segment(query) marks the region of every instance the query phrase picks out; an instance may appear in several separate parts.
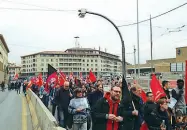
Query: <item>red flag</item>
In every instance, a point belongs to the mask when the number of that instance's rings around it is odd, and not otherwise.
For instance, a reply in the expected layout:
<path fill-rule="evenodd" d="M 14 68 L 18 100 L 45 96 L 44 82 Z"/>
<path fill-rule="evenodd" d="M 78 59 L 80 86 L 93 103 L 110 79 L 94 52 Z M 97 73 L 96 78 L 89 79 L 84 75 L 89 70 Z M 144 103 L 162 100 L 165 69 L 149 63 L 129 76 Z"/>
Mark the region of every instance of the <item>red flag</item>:
<path fill-rule="evenodd" d="M 151 88 L 154 98 L 155 102 L 156 101 L 162 97 L 165 97 L 166 95 L 162 87 L 161 88 L 161 84 L 160 84 L 158 79 L 157 79 L 155 75 L 152 75 L 152 79 L 150 84 Z"/>
<path fill-rule="evenodd" d="M 50 75 L 48 77 L 46 81 L 45 91 L 48 92 L 49 92 L 49 86 L 48 85 L 52 83 L 56 83 L 55 84 L 57 83 L 57 79 L 58 75 L 57 77 L 57 72 L 55 72 Z"/>
<path fill-rule="evenodd" d="M 42 74 L 39 74 L 36 80 L 36 85 L 39 87 L 41 87 L 43 84 Z"/>
<path fill-rule="evenodd" d="M 142 88 L 141 93 L 141 97 L 144 103 L 147 101 L 146 96 L 146 94 Z"/>
<path fill-rule="evenodd" d="M 27 88 L 26 89 L 30 88 L 32 86 L 32 82 L 31 79 L 28 83 Z"/>
<path fill-rule="evenodd" d="M 16 74 L 15 73 L 14 80 L 18 80 L 19 76 L 20 75 Z"/>
<path fill-rule="evenodd" d="M 185 70 L 185 99 L 187 105 L 187 61 L 186 59 Z"/>
<path fill-rule="evenodd" d="M 89 78 L 91 82 L 95 82 L 97 80 L 95 75 L 93 74 L 91 70 L 90 69 Z"/>
<path fill-rule="evenodd" d="M 82 72 L 80 72 L 79 76 L 80 80 L 83 80 Z"/>
<path fill-rule="evenodd" d="M 60 70 L 59 75 L 60 73 L 59 80 L 59 85 L 62 86 L 63 86 L 65 81 L 66 81 L 66 75 L 62 72 Z"/>
<path fill-rule="evenodd" d="M 148 130 L 148 127 L 146 123 L 144 122 L 141 126 L 140 130 Z"/>

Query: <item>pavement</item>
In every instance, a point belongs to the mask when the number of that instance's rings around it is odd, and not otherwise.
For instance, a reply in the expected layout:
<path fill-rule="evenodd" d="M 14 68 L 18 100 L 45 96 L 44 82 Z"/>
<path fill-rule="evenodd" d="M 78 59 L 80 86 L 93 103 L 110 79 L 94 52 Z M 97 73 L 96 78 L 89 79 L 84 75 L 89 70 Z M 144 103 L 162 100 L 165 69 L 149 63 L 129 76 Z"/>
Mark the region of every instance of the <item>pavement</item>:
<path fill-rule="evenodd" d="M 16 94 L 18 93 L 14 90 L 8 91 L 6 88 L 4 92 L 0 91 L 0 130 L 33 130 L 32 125 L 32 123 L 29 108 L 28 110 L 28 105 L 25 97 L 21 90 L 21 94 Z"/>

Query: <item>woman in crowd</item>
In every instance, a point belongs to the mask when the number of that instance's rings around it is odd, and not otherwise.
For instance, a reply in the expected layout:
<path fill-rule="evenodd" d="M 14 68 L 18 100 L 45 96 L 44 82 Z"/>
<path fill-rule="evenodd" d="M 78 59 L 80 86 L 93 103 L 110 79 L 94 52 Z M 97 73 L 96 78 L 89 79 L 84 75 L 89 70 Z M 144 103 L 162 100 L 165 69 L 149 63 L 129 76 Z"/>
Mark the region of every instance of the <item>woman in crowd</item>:
<path fill-rule="evenodd" d="M 87 98 L 86 99 L 83 95 L 83 92 L 81 88 L 76 88 L 74 91 L 75 98 L 73 98 L 70 102 L 68 109 L 69 113 L 73 115 L 73 130 L 87 130 L 87 123 L 89 111 L 90 108 L 88 103 Z"/>

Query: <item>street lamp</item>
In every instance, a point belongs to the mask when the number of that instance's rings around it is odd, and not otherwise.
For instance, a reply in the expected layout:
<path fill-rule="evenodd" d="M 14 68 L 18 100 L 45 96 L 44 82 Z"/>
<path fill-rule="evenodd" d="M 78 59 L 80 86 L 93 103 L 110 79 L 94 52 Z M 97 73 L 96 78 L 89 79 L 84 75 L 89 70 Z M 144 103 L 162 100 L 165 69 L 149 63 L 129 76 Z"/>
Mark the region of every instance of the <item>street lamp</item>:
<path fill-rule="evenodd" d="M 114 26 L 118 33 L 121 41 L 122 47 L 122 73 L 126 79 L 126 67 L 125 52 L 125 47 L 123 38 L 121 34 L 121 33 L 118 28 L 114 23 L 115 22 L 113 22 L 108 18 L 105 16 L 98 13 L 88 11 L 85 9 L 81 9 L 77 11 L 79 12 L 78 16 L 81 18 L 84 18 L 87 13 L 90 14 L 99 16 L 107 20 L 108 21 Z"/>

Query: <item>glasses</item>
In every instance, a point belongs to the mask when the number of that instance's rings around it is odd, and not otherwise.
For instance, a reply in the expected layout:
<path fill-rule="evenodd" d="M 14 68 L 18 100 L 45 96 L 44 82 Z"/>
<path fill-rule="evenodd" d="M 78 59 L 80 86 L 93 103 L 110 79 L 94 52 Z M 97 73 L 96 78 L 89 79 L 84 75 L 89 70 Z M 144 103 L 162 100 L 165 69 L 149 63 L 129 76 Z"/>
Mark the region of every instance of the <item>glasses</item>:
<path fill-rule="evenodd" d="M 116 93 L 121 93 L 121 91 L 112 90 Z"/>

